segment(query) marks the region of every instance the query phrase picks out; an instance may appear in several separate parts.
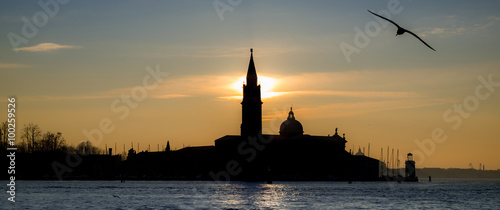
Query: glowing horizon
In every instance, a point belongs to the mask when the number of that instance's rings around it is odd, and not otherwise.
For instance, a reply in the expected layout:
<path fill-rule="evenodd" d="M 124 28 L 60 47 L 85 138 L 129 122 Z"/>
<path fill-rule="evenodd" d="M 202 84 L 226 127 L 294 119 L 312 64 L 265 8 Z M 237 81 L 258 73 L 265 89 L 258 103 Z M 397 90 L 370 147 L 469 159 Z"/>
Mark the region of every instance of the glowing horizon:
<path fill-rule="evenodd" d="M 282 95 L 287 93 L 281 92 L 275 92 L 273 91 L 276 87 L 280 85 L 280 84 L 279 80 L 272 77 L 264 76 L 260 75 L 257 71 L 258 77 L 258 83 L 261 87 L 261 98 L 264 99 L 270 98 Z M 242 88 L 246 81 L 246 76 L 241 76 L 237 78 L 235 82 L 231 84 L 231 89 L 236 91 L 241 95 L 235 96 L 231 96 L 225 98 L 238 99 L 242 99 L 242 93 L 243 89 Z"/>

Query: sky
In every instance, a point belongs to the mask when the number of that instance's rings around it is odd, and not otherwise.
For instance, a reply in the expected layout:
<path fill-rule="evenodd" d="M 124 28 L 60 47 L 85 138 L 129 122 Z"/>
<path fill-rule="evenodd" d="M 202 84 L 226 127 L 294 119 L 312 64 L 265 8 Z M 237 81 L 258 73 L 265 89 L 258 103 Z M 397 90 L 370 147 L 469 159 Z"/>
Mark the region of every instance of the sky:
<path fill-rule="evenodd" d="M 476 168 L 482 163 L 486 169 L 500 169 L 500 108 L 500 62 L 498 58 L 500 23 L 500 1 L 408 1 L 263 1 L 239 0 L 177 1 L 126 0 L 95 1 L 42 0 L 38 1 L 5 1 L 0 8 L 0 99 L 6 108 L 8 97 L 16 97 L 18 131 L 27 123 L 37 123 L 42 131 L 61 132 L 68 144 L 73 145 L 90 139 L 98 148 L 113 147 L 121 154 L 124 146 L 128 150 L 133 143 L 135 149 L 155 151 L 169 140 L 172 149 L 193 146 L 213 145 L 215 140 L 225 135 L 240 133 L 242 83 L 248 67 L 250 48 L 254 48 L 254 59 L 263 92 L 263 133 L 277 134 L 291 106 L 306 134 L 323 136 L 335 134 L 335 128 L 346 135 L 346 151 L 364 149 L 369 156 L 380 159 L 382 147 L 386 159 L 388 147 L 399 151 L 402 161 L 407 153 L 414 153 L 417 167 L 468 168 L 470 163 Z M 409 34 L 395 36 L 397 28 L 371 14 L 367 10 L 383 15 L 415 33 L 437 51 L 433 51 Z M 8 118 L 6 113 L 0 115 L 1 122 Z"/>

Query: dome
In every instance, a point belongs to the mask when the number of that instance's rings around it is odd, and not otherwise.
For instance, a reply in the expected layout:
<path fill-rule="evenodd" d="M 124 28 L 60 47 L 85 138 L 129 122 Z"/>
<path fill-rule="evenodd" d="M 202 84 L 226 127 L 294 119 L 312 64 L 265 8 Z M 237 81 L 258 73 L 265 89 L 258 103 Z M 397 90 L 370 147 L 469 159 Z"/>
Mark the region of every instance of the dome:
<path fill-rule="evenodd" d="M 364 154 L 359 147 L 357 154 L 356 152 L 355 156 L 364 156 Z"/>
<path fill-rule="evenodd" d="M 303 132 L 303 127 L 299 121 L 295 120 L 294 114 L 291 107 L 287 120 L 286 120 L 281 124 L 280 129 L 280 135 L 284 136 L 293 137 L 291 136 L 303 135 L 304 131 Z"/>

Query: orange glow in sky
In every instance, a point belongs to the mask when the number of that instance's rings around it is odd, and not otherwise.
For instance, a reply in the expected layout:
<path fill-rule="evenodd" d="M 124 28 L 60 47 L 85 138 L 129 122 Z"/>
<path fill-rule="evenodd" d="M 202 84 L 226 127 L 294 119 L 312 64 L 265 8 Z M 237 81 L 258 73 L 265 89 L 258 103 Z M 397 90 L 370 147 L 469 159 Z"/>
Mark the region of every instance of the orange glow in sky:
<path fill-rule="evenodd" d="M 270 77 L 258 75 L 258 81 L 261 86 L 261 96 L 263 99 L 278 96 L 283 94 L 285 93 L 279 92 L 273 92 L 274 89 L 279 85 L 279 81 L 277 79 Z M 233 84 L 232 82 L 231 88 L 239 93 L 239 96 L 234 98 L 242 99 L 242 89 L 243 85 L 246 81 L 246 76 L 240 76 Z"/>
<path fill-rule="evenodd" d="M 48 27 L 37 27 L 39 33 L 28 31 L 33 37 L 27 37 L 21 17 L 40 11 L 35 1 L 8 1 L 0 9 L 0 34 L 13 34 L 20 38 L 0 38 L 0 99 L 6 108 L 7 98 L 15 96 L 20 108 L 16 122 L 20 132 L 27 123 L 37 124 L 43 132 L 62 133 L 67 145 L 76 146 L 79 142 L 89 140 L 81 131 L 99 129 L 101 119 L 111 119 L 116 128 L 94 144 L 101 149 L 117 144 L 117 153 L 126 152 L 140 141 L 140 153 L 149 145 L 157 149 L 168 142 L 173 150 L 189 146 L 214 146 L 214 140 L 226 135 L 239 135 L 242 118 L 242 94 L 252 49 L 256 71 L 261 88 L 263 129 L 268 129 L 278 136 L 281 122 L 286 120 L 292 103 L 295 117 L 303 124 L 305 134 L 323 136 L 334 133 L 336 128 L 347 136 L 346 151 L 371 146 L 371 157 L 381 159 L 380 149 L 389 147 L 401 150 L 400 154 L 414 153 L 417 167 L 468 168 L 471 162 L 477 170 L 480 163 L 488 170 L 500 169 L 499 137 L 500 111 L 500 61 L 498 57 L 500 25 L 500 1 L 461 1 L 453 5 L 443 1 L 401 1 L 391 18 L 416 33 L 437 51 L 433 51 L 411 35 L 395 36 L 397 27 L 369 13 L 366 8 L 376 12 L 388 9 L 387 1 L 294 1 L 293 5 L 284 7 L 287 1 L 260 1 L 256 3 L 242 3 L 232 12 L 225 12 L 223 22 L 213 5 L 200 1 L 131 1 L 120 6 L 120 10 L 109 10 L 117 5 L 109 1 L 94 1 L 84 6 L 64 5 L 56 17 L 48 19 Z M 430 144 L 435 128 L 443 129 L 448 138 L 447 142 Z M 0 111 L 0 123 L 7 120 L 6 111 Z M 425 152 L 424 161 L 413 151 Z M 152 73 L 169 75 L 155 79 Z M 18 132 L 20 142 L 25 141 Z"/>

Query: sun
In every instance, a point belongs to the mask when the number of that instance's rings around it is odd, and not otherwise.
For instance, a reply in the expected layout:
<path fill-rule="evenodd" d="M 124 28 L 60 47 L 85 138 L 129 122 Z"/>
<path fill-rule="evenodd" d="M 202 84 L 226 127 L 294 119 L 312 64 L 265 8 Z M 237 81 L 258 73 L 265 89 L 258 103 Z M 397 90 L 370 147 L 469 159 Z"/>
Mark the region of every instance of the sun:
<path fill-rule="evenodd" d="M 261 97 L 264 98 L 269 98 L 277 96 L 283 94 L 279 92 L 273 92 L 273 91 L 279 83 L 277 79 L 270 77 L 264 76 L 260 76 L 259 74 L 258 78 L 258 82 L 261 86 Z M 246 83 L 246 76 L 242 76 L 237 78 L 237 81 L 232 84 L 231 88 L 241 94 L 243 89 L 242 88 L 244 83 Z M 240 99 L 243 97 L 240 94 Z"/>

